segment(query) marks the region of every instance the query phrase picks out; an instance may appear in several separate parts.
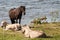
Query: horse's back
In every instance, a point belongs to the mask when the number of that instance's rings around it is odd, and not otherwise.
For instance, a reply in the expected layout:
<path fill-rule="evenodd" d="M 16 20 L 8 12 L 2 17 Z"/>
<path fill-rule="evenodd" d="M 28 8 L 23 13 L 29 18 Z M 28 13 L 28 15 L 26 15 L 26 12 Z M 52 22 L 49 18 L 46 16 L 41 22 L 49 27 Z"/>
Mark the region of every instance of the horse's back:
<path fill-rule="evenodd" d="M 9 13 L 9 17 L 13 19 L 14 17 L 14 20 L 17 16 L 18 18 L 18 14 L 19 15 L 17 11 L 19 9 L 13 8 L 11 9 L 10 9 Z"/>
<path fill-rule="evenodd" d="M 17 8 L 13 8 L 8 11 L 10 12 L 12 11 Z"/>

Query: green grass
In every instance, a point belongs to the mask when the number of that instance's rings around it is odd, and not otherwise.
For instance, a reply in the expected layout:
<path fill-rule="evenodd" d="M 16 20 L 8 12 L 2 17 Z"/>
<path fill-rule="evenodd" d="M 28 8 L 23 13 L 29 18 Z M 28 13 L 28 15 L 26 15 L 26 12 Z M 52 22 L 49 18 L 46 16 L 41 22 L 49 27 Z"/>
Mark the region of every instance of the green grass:
<path fill-rule="evenodd" d="M 51 36 L 53 38 L 32 38 L 34 39 L 24 37 L 24 35 L 20 32 L 7 31 L 6 31 L 1 28 L 0 29 L 0 40 L 60 40 L 60 23 L 48 23 L 44 24 L 34 24 L 34 28 L 30 28 L 33 30 L 41 30 L 45 32 L 47 36 Z"/>

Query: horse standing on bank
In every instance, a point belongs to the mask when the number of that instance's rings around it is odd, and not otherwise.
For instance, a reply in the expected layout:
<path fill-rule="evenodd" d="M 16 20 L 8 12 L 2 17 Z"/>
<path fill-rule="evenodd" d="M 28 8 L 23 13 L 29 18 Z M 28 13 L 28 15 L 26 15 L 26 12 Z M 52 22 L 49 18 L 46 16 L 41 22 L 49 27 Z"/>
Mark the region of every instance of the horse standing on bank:
<path fill-rule="evenodd" d="M 18 19 L 19 21 L 19 25 L 21 23 L 21 19 L 23 14 L 25 15 L 26 13 L 25 12 L 25 8 L 26 10 L 25 6 L 21 6 L 17 8 L 13 8 L 9 10 L 9 16 L 12 24 L 17 23 L 18 23 Z"/>

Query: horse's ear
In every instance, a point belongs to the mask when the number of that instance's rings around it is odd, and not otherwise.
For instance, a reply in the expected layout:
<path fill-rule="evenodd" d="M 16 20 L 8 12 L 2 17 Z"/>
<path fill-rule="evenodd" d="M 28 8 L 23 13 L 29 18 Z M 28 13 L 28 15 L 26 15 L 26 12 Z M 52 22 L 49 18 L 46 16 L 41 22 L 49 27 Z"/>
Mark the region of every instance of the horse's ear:
<path fill-rule="evenodd" d="M 28 26 L 26 24 L 23 26 Z"/>
<path fill-rule="evenodd" d="M 21 26 L 22 30 L 25 26 L 23 25 Z"/>
<path fill-rule="evenodd" d="M 20 27 L 23 28 L 23 27 L 24 26 Z"/>

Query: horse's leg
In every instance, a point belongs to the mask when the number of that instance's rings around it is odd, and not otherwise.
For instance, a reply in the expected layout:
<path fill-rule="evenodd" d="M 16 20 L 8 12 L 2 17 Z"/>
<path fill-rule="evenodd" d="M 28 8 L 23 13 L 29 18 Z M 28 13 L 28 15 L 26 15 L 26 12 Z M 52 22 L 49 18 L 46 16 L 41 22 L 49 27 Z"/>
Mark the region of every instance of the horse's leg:
<path fill-rule="evenodd" d="M 19 19 L 19 25 L 21 22 L 21 16 Z"/>
<path fill-rule="evenodd" d="M 16 23 L 18 23 L 18 20 L 16 18 Z"/>
<path fill-rule="evenodd" d="M 12 19 L 11 18 L 11 23 L 14 24 L 16 22 Z"/>
<path fill-rule="evenodd" d="M 21 23 L 21 19 L 19 19 L 19 25 Z"/>
<path fill-rule="evenodd" d="M 20 14 L 19 17 L 19 25 L 21 22 L 22 14 Z"/>

